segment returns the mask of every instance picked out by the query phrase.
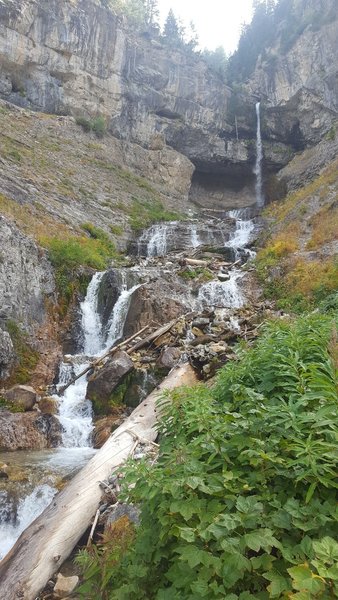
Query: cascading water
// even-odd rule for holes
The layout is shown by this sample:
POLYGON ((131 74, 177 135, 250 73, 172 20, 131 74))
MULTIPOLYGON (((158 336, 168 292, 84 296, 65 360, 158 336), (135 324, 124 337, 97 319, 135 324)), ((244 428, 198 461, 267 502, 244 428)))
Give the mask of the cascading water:
POLYGON ((203 308, 238 308, 242 306, 244 302, 243 295, 238 286, 237 282, 243 275, 243 273, 237 269, 233 269, 230 274, 230 280, 223 282, 217 280, 211 281, 201 286, 198 296, 198 304, 203 308))
POLYGON ((164 256, 167 252, 167 239, 168 225, 164 223, 160 223, 154 225, 144 232, 140 238, 138 244, 138 255, 142 254, 141 253, 141 249, 145 243, 146 245, 146 257, 164 256))
MULTIPOLYGON (((236 261, 240 256, 239 248, 241 250, 246 247, 249 242, 255 226, 253 220, 247 217, 249 216, 246 209, 240 209, 234 210, 228 212, 229 217, 235 219, 235 229, 228 241, 225 245, 233 248, 235 252, 236 261)), ((251 256, 251 251, 246 250, 251 256)))
POLYGON ((104 351, 115 344, 117 340, 121 338, 123 334, 123 330, 127 315, 132 295, 139 288, 141 284, 136 284, 128 290, 126 274, 122 271, 122 286, 119 298, 118 299, 114 306, 111 317, 108 323, 108 333, 104 351))
MULTIPOLYGON (((88 287, 85 299, 80 305, 82 330, 84 339, 83 348, 83 354, 66 357, 68 362, 63 362, 60 366, 59 381, 58 387, 61 388, 89 365, 89 357, 99 356, 122 335, 124 325, 132 293, 139 286, 135 286, 128 290, 126 280, 122 274, 122 289, 112 313, 108 335, 105 342, 100 318, 98 312, 98 291, 104 273, 98 272, 93 277, 88 287)), ((86 398, 87 380, 85 375, 68 387, 64 393, 56 397, 59 403, 59 411, 57 416, 62 426, 62 445, 48 457, 48 465, 53 472, 73 472, 90 458, 95 451, 91 446, 91 435, 93 428, 91 403, 86 398)), ((57 490, 51 485, 43 484, 36 487, 21 499, 16 509, 16 516, 8 518, 8 511, 6 505, 0 513, 0 559, 4 557, 24 530, 50 503, 57 490)))
POLYGON ((262 187, 262 168, 263 150, 261 134, 260 106, 260 102, 257 102, 256 105, 257 129, 256 136, 256 162, 254 172, 256 176, 256 203, 259 208, 264 207, 264 197, 262 187))
POLYGON ((198 236, 196 224, 192 223, 190 227, 190 235, 191 247, 193 248, 197 248, 201 243, 198 236))

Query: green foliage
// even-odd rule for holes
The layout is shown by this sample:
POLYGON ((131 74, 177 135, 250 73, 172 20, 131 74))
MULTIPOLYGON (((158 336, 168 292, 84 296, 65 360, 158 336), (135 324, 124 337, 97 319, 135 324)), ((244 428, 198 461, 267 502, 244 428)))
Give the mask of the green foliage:
POLYGON ((7 382, 8 385, 23 384, 29 382, 40 357, 39 353, 31 347, 28 342, 27 335, 15 321, 9 318, 6 323, 6 328, 11 338, 15 353, 17 357, 17 363, 13 372, 7 382))
MULTIPOLYGON (((335 495, 337 487, 335 476, 337 423, 337 379, 330 351, 334 321, 332 317, 316 314, 295 321, 270 323, 253 349, 238 348, 238 359, 221 370, 215 388, 211 390, 201 385, 191 389, 174 390, 170 395, 171 402, 161 400, 162 418, 159 428, 161 442, 159 459, 155 466, 146 462, 129 465, 124 484, 125 498, 142 506, 141 521, 134 545, 111 570, 104 583, 100 580, 101 597, 113 600, 212 599, 245 600, 335 598, 338 592, 338 544, 333 539, 337 528, 335 495)), ((97 586, 97 574, 93 576, 93 570, 85 569, 85 580, 97 586)))
POLYGON ((188 268, 183 270, 178 273, 181 278, 188 280, 195 280, 197 279, 201 282, 205 282, 210 281, 214 279, 214 274, 209 269, 202 267, 198 267, 195 269, 188 268))
POLYGON ((120 236, 123 234, 123 227, 119 225, 110 225, 110 231, 111 231, 113 235, 120 236))
POLYGON ((83 116, 79 116, 81 117, 76 118, 76 124, 82 127, 84 131, 88 133, 88 132, 93 131, 98 138, 103 138, 106 131, 106 123, 104 117, 100 116, 96 117, 95 119, 91 121, 83 116))
POLYGON ((63 239, 55 237, 41 239, 42 245, 48 249, 49 257, 52 264, 55 268, 55 276, 60 302, 60 311, 63 315, 68 307, 73 297, 75 292, 80 290, 82 283, 82 278, 77 274, 79 267, 89 267, 98 270, 104 270, 107 266, 110 259, 121 259, 113 242, 108 237, 106 233, 102 230, 89 223, 85 223, 82 228, 90 233, 91 238, 74 236, 63 239))
POLYGON ((182 217, 178 213, 167 211, 165 210, 161 201, 154 198, 152 199, 140 199, 133 197, 133 202, 130 211, 129 221, 131 228, 135 231, 140 231, 157 222, 178 220, 182 217))
POLYGON ((85 132, 90 132, 92 129, 92 125, 90 120, 82 116, 76 118, 76 124, 82 127, 85 132))
POLYGON ((100 117, 95 118, 92 123, 92 129, 98 138, 103 138, 104 135, 106 131, 106 125, 105 120, 102 116, 98 116, 100 117))

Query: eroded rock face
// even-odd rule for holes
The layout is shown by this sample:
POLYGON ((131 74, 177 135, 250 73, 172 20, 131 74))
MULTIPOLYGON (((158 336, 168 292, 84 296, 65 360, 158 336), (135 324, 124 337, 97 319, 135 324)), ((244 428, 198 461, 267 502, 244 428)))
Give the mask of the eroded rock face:
POLYGON ((2 301, 1 311, 4 317, 12 319, 18 323, 22 323, 29 332, 34 332, 39 324, 43 322, 46 315, 45 304, 45 298, 54 294, 55 290, 54 279, 51 266, 46 257, 44 251, 36 245, 32 239, 24 235, 14 224, 4 217, 0 215, 0 297, 2 301))
POLYGON ((34 412, 20 413, 11 413, 4 411, 0 413, 0 451, 29 450, 40 450, 46 448, 55 447, 60 444, 62 430, 61 426, 57 418, 51 415, 40 415, 34 412))
POLYGON ((9 374, 9 372, 15 361, 15 354, 13 346, 12 341, 8 332, 4 331, 0 327, 0 379, 5 379, 9 374))

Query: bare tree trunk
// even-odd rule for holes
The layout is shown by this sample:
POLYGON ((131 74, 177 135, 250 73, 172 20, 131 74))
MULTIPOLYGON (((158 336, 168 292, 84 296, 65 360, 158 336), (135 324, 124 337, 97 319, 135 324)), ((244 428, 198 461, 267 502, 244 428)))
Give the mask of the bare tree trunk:
POLYGON ((164 390, 194 383, 195 375, 190 365, 185 364, 170 373, 158 388, 147 397, 135 410, 131 415, 112 435, 95 456, 54 499, 51 504, 22 534, 13 548, 0 564, 0 598, 8 600, 34 600, 49 579, 59 568, 72 551, 83 534, 89 526, 97 510, 102 493, 99 482, 109 477, 113 470, 121 466, 128 457, 135 444, 135 439, 155 441, 157 433, 155 427, 157 419, 156 401, 164 390))

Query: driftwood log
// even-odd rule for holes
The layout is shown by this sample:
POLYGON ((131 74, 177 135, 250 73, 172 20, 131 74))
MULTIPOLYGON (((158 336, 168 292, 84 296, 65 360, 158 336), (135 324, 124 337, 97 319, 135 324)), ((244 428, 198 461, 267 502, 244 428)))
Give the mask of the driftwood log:
POLYGON ((58 571, 63 562, 70 554, 94 518, 103 492, 98 482, 107 478, 112 472, 123 464, 135 447, 135 439, 154 441, 157 435, 155 426, 157 419, 156 401, 164 390, 194 383, 195 375, 190 365, 185 364, 170 373, 158 388, 148 396, 113 434, 95 456, 54 499, 51 504, 21 535, 12 549, 0 564, 0 598, 5 600, 34 600, 53 574, 58 571))

